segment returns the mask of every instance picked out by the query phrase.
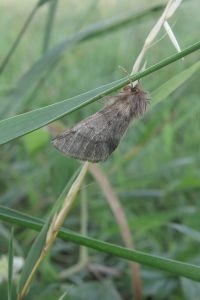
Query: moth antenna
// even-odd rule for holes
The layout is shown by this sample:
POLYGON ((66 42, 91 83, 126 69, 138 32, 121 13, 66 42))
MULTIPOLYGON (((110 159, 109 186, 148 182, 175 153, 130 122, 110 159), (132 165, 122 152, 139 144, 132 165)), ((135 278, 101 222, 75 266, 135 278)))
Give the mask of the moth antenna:
POLYGON ((130 75, 126 69, 120 65, 119 66, 119 67, 127 76, 129 80, 130 84, 132 87, 133 89, 134 87, 137 83, 137 80, 136 83, 135 85, 133 85, 133 82, 130 76, 130 75))

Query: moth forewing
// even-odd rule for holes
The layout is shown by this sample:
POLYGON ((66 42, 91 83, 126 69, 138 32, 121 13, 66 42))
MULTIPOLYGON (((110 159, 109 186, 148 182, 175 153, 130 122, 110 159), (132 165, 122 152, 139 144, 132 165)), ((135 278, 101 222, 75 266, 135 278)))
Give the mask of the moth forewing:
POLYGON ((52 142, 54 146, 64 154, 71 157, 85 161, 97 162, 106 160, 111 153, 115 150, 132 120, 143 115, 146 109, 149 99, 148 93, 142 90, 141 86, 138 84, 134 87, 127 85, 119 94, 115 96, 115 100, 112 104, 108 105, 98 112, 81 121, 71 129, 67 130, 53 139, 52 142))

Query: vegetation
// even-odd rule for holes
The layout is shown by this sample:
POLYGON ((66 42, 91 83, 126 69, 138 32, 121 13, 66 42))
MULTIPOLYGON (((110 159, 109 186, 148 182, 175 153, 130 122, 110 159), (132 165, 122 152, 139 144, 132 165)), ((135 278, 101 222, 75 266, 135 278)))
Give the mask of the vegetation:
POLYGON ((199 216, 200 212, 199 199, 200 190, 199 119, 200 106, 199 97, 199 50, 200 46, 198 25, 199 15, 197 0, 183 1, 168 21, 181 47, 181 52, 177 53, 164 28, 160 31, 144 55, 145 70, 130 75, 132 80, 140 79, 142 86, 151 93, 150 107, 144 117, 131 125, 120 145, 107 161, 98 165, 86 164, 62 155, 53 148, 50 142, 53 136, 100 109, 111 95, 115 95, 130 80, 119 66, 131 73, 132 67, 143 47, 147 36, 164 11, 167 1, 157 1, 151 4, 147 1, 68 1, 46 0, 21 2, 6 0, 0 2, 1 17, 0 66, 0 93, 1 101, 0 142, 1 146, 0 201, 1 236, 0 243, 0 294, 3 299, 76 299, 198 299, 200 291, 199 242, 199 216))

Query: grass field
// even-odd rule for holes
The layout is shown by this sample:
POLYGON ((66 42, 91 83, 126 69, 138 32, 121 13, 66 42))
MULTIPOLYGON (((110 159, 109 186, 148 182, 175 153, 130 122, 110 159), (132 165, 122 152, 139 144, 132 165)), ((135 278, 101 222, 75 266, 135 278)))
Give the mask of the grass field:
MULTIPOLYGON (((45 255, 33 279, 28 295, 17 299, 138 299, 197 300, 200 292, 200 256, 199 252, 200 232, 200 150, 199 135, 200 122, 199 49, 178 60, 140 79, 143 89, 150 92, 151 101, 145 116, 132 124, 117 149, 106 162, 91 166, 63 226, 67 231, 62 233, 45 255), (126 248, 134 248, 130 254, 126 248)), ((1 17, 0 36, 0 101, 1 105, 0 138, 0 170, 0 270, 0 295, 5 299, 16 299, 17 286, 21 292, 45 244, 49 224, 53 224, 53 218, 82 164, 77 160, 64 156, 54 149, 50 142, 53 136, 102 108, 119 89, 115 81, 126 76, 120 66, 130 72, 148 34, 163 12, 166 1, 103 1, 46 1, 41 7, 34 1, 2 0, 0 4, 1 17), (16 256, 24 261, 26 271, 15 271, 16 264, 12 269, 12 258, 16 263, 16 256), (95 101, 97 92, 104 94, 109 83, 114 90, 102 99, 95 101), (41 235, 41 221, 46 222, 41 235), (32 249, 33 241, 39 241, 36 247, 32 249), (6 59, 7 55, 12 48, 12 54, 6 59), (18 36, 16 47, 12 47, 18 36), (84 104, 90 97, 92 102, 84 104), (24 25, 24 33, 19 34, 24 25)), ((169 22, 182 50, 199 42, 199 0, 183 1, 169 22)), ((176 50, 163 28, 146 54, 143 62, 147 68, 175 54, 176 50)))

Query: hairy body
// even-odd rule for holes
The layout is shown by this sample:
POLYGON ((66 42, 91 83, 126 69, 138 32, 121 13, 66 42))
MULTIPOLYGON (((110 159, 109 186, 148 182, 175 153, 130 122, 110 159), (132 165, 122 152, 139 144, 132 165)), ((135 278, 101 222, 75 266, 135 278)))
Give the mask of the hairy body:
POLYGON ((85 119, 80 122, 72 128, 63 132, 63 133, 54 138, 52 142, 54 146, 64 154, 71 157, 85 161, 97 162, 106 160, 111 153, 115 150, 132 120, 143 115, 146 110, 149 99, 148 93, 142 90, 141 86, 138 84, 134 87, 129 85, 123 88, 123 89, 119 94, 114 97, 114 101, 112 104, 108 105, 101 110, 85 119))

